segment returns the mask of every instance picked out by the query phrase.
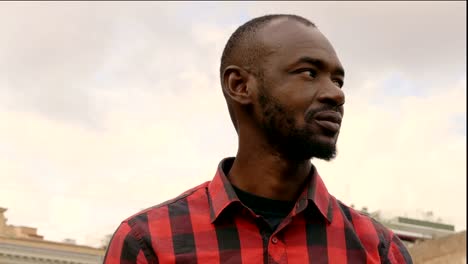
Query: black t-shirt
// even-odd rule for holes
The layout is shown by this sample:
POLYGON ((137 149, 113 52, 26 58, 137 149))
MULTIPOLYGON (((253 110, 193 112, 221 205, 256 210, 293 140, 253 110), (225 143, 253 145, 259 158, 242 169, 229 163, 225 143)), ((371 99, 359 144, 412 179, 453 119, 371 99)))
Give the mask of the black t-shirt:
POLYGON ((258 215, 262 216, 265 220, 270 226, 273 231, 275 230, 282 221, 291 211, 295 205, 295 201, 289 201, 275 200, 258 196, 244 191, 234 186, 233 187, 240 201, 258 215))

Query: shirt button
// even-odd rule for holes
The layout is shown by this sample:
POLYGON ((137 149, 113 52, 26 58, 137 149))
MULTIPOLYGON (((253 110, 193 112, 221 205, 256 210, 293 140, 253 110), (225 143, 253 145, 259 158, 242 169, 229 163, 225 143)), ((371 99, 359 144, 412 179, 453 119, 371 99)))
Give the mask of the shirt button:
POLYGON ((278 239, 275 237, 272 238, 272 243, 275 244, 278 242, 278 239))

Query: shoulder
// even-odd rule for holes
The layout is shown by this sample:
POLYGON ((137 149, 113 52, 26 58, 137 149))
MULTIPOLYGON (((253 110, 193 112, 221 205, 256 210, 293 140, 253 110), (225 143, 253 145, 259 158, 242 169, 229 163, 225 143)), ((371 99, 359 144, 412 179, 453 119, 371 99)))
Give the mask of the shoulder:
POLYGON ((380 247, 388 247, 388 245, 391 241, 394 234, 392 230, 388 228, 378 220, 376 219, 370 214, 366 212, 360 211, 346 205, 342 201, 337 200, 338 207, 342 212, 347 222, 351 223, 351 224, 358 234, 364 234, 368 237, 372 237, 378 241, 380 247))
POLYGON ((193 198, 204 197, 206 194, 206 189, 209 183, 209 180, 197 186, 185 191, 181 194, 173 198, 143 210, 123 220, 122 223, 127 223, 131 227, 137 227, 139 223, 148 223, 148 216, 158 218, 166 216, 168 217, 168 207, 181 205, 185 203, 187 198, 193 198))
POLYGON ((373 230, 379 236, 389 237, 394 234, 390 229, 386 227, 372 216, 372 215, 365 212, 359 211, 353 208, 348 206, 339 200, 335 198, 336 202, 337 202, 338 208, 342 213, 346 221, 350 222, 355 228, 368 228, 373 230))
POLYGON ((175 214, 179 214, 178 210, 184 210, 186 207, 187 198, 192 199, 197 199, 205 194, 205 190, 209 182, 206 182, 183 193, 176 197, 141 211, 123 220, 117 228, 112 237, 110 242, 104 259, 104 263, 122 263, 123 260, 126 263, 158 263, 154 245, 154 239, 162 237, 170 231, 170 227, 169 220, 171 216, 168 208, 172 206, 176 209, 175 214), (157 232, 161 235, 155 237, 153 232, 157 232))
POLYGON ((369 214, 357 210, 344 204, 344 203, 336 199, 338 207, 341 211, 345 220, 351 228, 353 228, 355 233, 363 243, 377 248, 380 258, 385 259, 386 263, 400 263, 404 264, 413 262, 406 248, 402 242, 394 232, 369 214))

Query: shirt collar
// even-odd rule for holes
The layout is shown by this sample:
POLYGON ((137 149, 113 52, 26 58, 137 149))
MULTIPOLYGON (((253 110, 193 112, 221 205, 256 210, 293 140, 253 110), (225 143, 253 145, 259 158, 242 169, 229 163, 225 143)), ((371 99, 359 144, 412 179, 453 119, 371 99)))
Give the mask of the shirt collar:
MULTIPOLYGON (((220 162, 214 178, 208 185, 208 198, 210 202, 210 219, 212 223, 220 216, 222 212, 226 210, 231 204, 240 202, 234 190, 225 173, 226 169, 230 168, 235 158, 225 158, 220 162)), ((332 204, 330 195, 324 183, 313 165, 310 173, 309 182, 305 187, 297 201, 293 211, 293 216, 301 212, 307 208, 309 202, 313 203, 318 209, 321 215, 330 223, 332 222, 332 204)))

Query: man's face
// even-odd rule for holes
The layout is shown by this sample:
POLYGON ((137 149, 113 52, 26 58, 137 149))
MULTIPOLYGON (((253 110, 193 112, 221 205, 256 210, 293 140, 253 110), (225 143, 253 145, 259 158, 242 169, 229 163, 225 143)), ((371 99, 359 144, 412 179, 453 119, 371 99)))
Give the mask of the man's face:
POLYGON ((262 64, 262 75, 258 79, 259 83, 257 96, 259 109, 256 113, 267 138, 282 154, 291 159, 303 160, 315 157, 326 160, 334 158, 336 154, 336 144, 343 114, 344 95, 341 89, 344 79, 344 71, 338 58, 333 48, 326 38, 315 28, 293 21, 285 21, 268 25, 262 31, 263 41, 271 53, 262 64))

